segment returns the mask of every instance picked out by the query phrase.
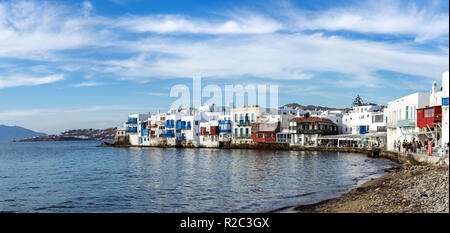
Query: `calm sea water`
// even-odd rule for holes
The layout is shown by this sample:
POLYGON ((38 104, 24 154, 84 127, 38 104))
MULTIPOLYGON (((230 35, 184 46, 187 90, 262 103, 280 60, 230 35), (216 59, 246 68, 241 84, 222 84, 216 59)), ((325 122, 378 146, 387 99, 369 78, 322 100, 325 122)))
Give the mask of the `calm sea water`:
POLYGON ((361 154, 345 153, 239 150, 138 148, 96 148, 101 142, 32 142, 28 143, 0 143, 0 211, 23 212, 268 212, 285 207, 311 203, 337 196, 372 176, 379 176, 387 169, 399 165, 384 159, 373 159, 361 154))

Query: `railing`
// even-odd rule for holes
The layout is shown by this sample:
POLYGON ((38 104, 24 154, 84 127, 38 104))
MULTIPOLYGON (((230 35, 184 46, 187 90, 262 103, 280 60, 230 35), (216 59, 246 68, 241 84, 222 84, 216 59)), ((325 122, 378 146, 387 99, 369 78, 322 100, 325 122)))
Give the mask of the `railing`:
POLYGON ((387 131, 386 127, 379 127, 381 128, 377 128, 377 132, 387 132, 387 131))
POLYGON ((238 123, 239 126, 245 126, 250 125, 250 121, 248 121, 240 120, 238 123))
POLYGON ((167 122, 166 120, 165 127, 168 128, 174 128, 174 125, 173 120, 168 120, 167 122))
POLYGON ((125 132, 128 133, 137 133, 137 127, 131 127, 127 128, 125 132))
POLYGON ((137 124, 137 119, 127 119, 129 120, 125 123, 128 124, 137 124))
POLYGON ((293 133, 302 134, 321 134, 325 135, 328 134, 332 134, 336 133, 337 135, 337 132, 332 130, 302 130, 300 129, 296 132, 293 133))
POLYGON ((174 137, 175 136, 174 133, 167 133, 163 134, 164 139, 165 138, 170 137, 174 137))
POLYGON ((415 127, 416 123, 415 121, 407 119, 408 120, 398 120, 397 122, 397 126, 400 127, 415 127))
POLYGON ((386 125, 387 128, 396 128, 397 126, 397 122, 388 122, 386 125))

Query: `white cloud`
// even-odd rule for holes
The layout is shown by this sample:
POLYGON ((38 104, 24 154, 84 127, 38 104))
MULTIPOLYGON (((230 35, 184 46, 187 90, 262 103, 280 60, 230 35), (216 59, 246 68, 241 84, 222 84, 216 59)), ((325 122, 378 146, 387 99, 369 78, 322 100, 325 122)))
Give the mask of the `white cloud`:
POLYGON ((118 105, 100 105, 98 106, 92 106, 81 108, 55 108, 33 109, 12 110, 0 112, 0 118, 22 117, 27 116, 45 115, 59 113, 57 114, 68 113, 85 113, 89 112, 108 111, 117 111, 137 109, 141 109, 141 107, 124 106, 118 105))
POLYGON ((34 86, 43 84, 47 84, 63 80, 64 79, 64 75, 60 74, 54 74, 56 75, 52 75, 43 77, 20 76, 18 76, 0 77, 0 88, 10 87, 21 86, 34 86))
POLYGON ((324 30, 331 31, 344 30, 362 33, 387 34, 394 35, 410 35, 415 37, 416 41, 421 42, 432 39, 448 37, 449 33, 449 17, 448 10, 444 13, 439 13, 440 4, 427 4, 424 6, 419 6, 413 2, 405 4, 405 2, 389 0, 390 1, 380 1, 368 1, 358 2, 352 6, 339 7, 319 12, 310 12, 294 9, 290 9, 285 12, 289 17, 291 27, 300 30, 324 30))
POLYGON ((83 82, 81 83, 75 84, 72 86, 77 87, 88 87, 97 86, 104 85, 104 83, 98 82, 83 82))
POLYGON ((199 75, 203 77, 227 77, 245 75, 278 79, 304 80, 313 78, 312 72, 335 72, 345 74, 348 78, 335 83, 348 87, 366 86, 377 87, 383 87, 382 83, 373 73, 379 70, 388 70, 413 75, 428 77, 440 76, 442 72, 448 69, 448 55, 442 54, 427 53, 407 46, 360 40, 351 40, 341 37, 318 34, 311 35, 301 34, 288 34, 279 33, 275 34, 248 36, 237 41, 234 37, 225 37, 209 39, 193 42, 180 39, 163 39, 155 37, 127 44, 126 47, 133 50, 141 55, 128 59, 120 60, 111 60, 103 63, 122 78, 127 77, 131 79, 145 79, 149 77, 181 77, 190 78, 194 75, 199 75), (155 54, 163 54, 166 56, 155 56, 155 54))
MULTIPOLYGON (((302 10, 281 8, 273 17, 249 11, 238 11, 229 13, 219 18, 212 17, 207 19, 195 18, 184 15, 148 15, 140 16, 130 15, 114 19, 94 14, 92 2, 84 1, 78 9, 70 11, 66 5, 18 1, 14 2, 0 3, 0 58, 26 58, 54 62, 53 66, 37 67, 31 71, 39 72, 40 68, 56 67, 67 72, 90 72, 91 76, 106 75, 118 79, 132 79, 142 83, 151 78, 191 77, 196 74, 205 77, 235 77, 250 76, 277 79, 300 80, 312 79, 317 72, 336 72, 348 77, 332 81, 339 85, 354 87, 363 86, 382 87, 384 83, 373 73, 379 70, 385 70, 427 77, 437 77, 448 68, 448 47, 440 45, 438 52, 426 52, 415 49, 415 43, 375 42, 368 39, 350 39, 343 36, 329 36, 319 33, 310 35, 301 31, 307 29, 331 31, 339 30, 396 35, 412 34, 419 41, 434 39, 442 43, 442 35, 448 34, 448 13, 438 13, 435 6, 418 7, 412 4, 406 7, 388 2, 369 2, 350 7, 333 8, 320 12, 307 12, 302 10), (111 54, 127 54, 128 58, 104 60, 95 56, 111 54), (213 36, 195 37, 173 36, 172 34, 207 34, 213 36), (59 53, 82 48, 88 56, 78 53, 59 53)), ((3 87, 22 85, 9 79, 1 78, 3 87)), ((83 82, 74 86, 95 86, 98 82, 83 82)), ((34 83, 28 79, 21 83, 34 83)))
POLYGON ((89 15, 89 13, 93 10, 93 6, 91 2, 87 1, 84 1, 82 4, 82 8, 84 15, 89 15))
POLYGON ((16 110, 0 112, 0 118, 8 118, 19 117, 36 115, 41 114, 47 112, 47 110, 41 109, 28 109, 26 110, 16 110))
POLYGON ((94 46, 108 43, 108 38, 112 38, 107 29, 103 24, 103 18, 99 17, 83 15, 90 3, 85 2, 83 9, 74 10, 60 4, 54 4, 47 2, 39 3, 31 1, 0 2, 0 57, 7 57, 24 58, 42 60, 58 60, 59 58, 54 52, 72 49, 83 48, 89 46, 94 46), (97 28, 103 25, 102 29, 97 28))
POLYGON ((271 33, 282 29, 282 25, 274 20, 269 18, 250 13, 244 17, 238 16, 233 16, 229 19, 220 21, 214 20, 192 19, 182 15, 157 15, 123 18, 118 21, 117 25, 126 29, 138 32, 151 32, 163 34, 168 33, 181 33, 204 34, 258 34, 271 33))

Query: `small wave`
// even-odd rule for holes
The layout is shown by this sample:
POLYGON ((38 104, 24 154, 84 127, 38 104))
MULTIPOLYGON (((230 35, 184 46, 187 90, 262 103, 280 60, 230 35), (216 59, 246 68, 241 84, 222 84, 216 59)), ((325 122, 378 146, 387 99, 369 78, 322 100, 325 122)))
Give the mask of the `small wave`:
POLYGON ((68 209, 75 208, 74 206, 70 206, 58 205, 51 205, 53 206, 44 207, 36 208, 33 210, 38 211, 44 211, 48 210, 61 209, 68 209))
POLYGON ((295 198, 308 196, 319 193, 319 191, 313 191, 315 192, 310 192, 301 194, 286 196, 281 196, 281 198, 295 198))

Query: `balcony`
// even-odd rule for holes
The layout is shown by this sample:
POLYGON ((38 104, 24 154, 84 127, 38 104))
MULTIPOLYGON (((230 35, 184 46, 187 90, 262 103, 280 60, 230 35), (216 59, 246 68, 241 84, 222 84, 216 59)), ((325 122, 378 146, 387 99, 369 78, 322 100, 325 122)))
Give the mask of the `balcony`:
POLYGON ((177 121, 177 124, 176 129, 179 130, 185 129, 190 130, 191 128, 191 123, 189 120, 188 122, 184 121, 177 121))
POLYGON ((174 133, 173 132, 171 133, 167 133, 163 134, 164 139, 165 138, 174 137, 174 133))
POLYGON ((232 132, 232 130, 230 129, 219 129, 219 133, 222 134, 229 134, 227 133, 231 134, 232 132))
POLYGON ((231 120, 220 120, 217 122, 221 125, 231 125, 231 120))
POLYGON ((296 132, 299 134, 316 134, 327 135, 332 134, 336 134, 339 133, 332 130, 319 129, 317 130, 304 130, 300 129, 296 132))
POLYGON ((127 122, 126 123, 127 125, 132 124, 137 124, 137 118, 129 118, 127 122))
POLYGON ((172 120, 166 120, 166 122, 165 127, 168 128, 174 128, 174 121, 172 120))
POLYGON ((126 131, 124 132, 129 133, 137 133, 137 127, 127 127, 126 131))
POLYGON ((413 120, 405 119, 407 120, 398 120, 397 122, 397 126, 400 127, 414 127, 416 126, 416 122, 413 120))

